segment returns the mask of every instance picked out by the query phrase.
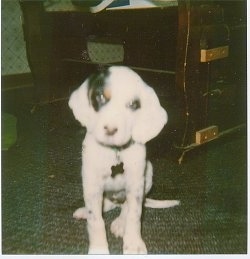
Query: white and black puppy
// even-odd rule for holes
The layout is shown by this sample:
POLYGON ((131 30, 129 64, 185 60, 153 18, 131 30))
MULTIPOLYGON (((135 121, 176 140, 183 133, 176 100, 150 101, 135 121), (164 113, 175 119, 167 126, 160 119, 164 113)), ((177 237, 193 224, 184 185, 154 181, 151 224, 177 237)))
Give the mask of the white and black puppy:
POLYGON ((88 129, 83 143, 82 160, 82 178, 85 206, 75 211, 74 218, 86 218, 89 237, 89 254, 105 254, 109 253, 104 222, 102 216, 102 212, 121 206, 120 216, 111 224, 111 231, 117 237, 123 237, 123 254, 147 254, 146 246, 141 236, 141 221, 142 205, 157 208, 165 208, 178 205, 179 201, 172 200, 156 201, 145 197, 152 185, 152 164, 146 160, 146 142, 157 136, 167 122, 167 114, 161 105, 155 91, 144 82, 139 75, 127 67, 115 66, 91 76, 76 90, 72 94, 69 101, 69 105, 73 111, 75 118, 88 129))

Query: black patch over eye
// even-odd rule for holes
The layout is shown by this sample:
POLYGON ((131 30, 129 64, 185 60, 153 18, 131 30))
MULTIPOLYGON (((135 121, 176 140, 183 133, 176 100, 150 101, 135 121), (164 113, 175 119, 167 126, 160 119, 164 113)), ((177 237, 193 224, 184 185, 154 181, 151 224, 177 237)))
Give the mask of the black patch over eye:
POLYGON ((96 92, 96 93, 92 95, 92 104, 93 106, 96 111, 100 110, 102 106, 103 107, 107 102, 108 104, 109 99, 104 95, 104 91, 100 92, 96 92))
POLYGON ((102 87, 104 88, 95 89, 91 94, 91 99, 90 97, 91 103, 92 105, 96 112, 97 111, 98 111, 105 105, 109 102, 110 98, 109 98, 105 95, 104 90, 106 88, 102 87))
POLYGON ((141 108, 141 104, 139 99, 134 99, 136 100, 133 100, 127 104, 127 107, 133 111, 137 111, 136 110, 141 108))
POLYGON ((106 82, 107 77, 108 79, 109 71, 107 70, 90 76, 88 84, 88 97, 95 111, 99 111, 103 105, 104 106, 109 100, 109 99, 104 93, 106 82))

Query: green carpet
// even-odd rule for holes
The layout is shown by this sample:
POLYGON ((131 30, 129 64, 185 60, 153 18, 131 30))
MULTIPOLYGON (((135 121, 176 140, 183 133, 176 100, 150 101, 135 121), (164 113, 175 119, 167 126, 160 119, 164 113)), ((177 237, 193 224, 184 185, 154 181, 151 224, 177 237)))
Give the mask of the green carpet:
MULTIPOLYGON (((84 136, 84 131, 74 119, 65 102, 41 107, 31 114, 30 107, 25 107, 16 111, 18 138, 15 145, 2 155, 2 254, 87 254, 88 240, 85 221, 77 221, 72 218, 72 212, 83 204, 80 170, 81 164, 81 143, 84 136)), ((161 199, 181 199, 181 205, 170 209, 143 209, 142 234, 150 254, 243 254, 247 252, 247 189, 246 136, 242 134, 212 144, 188 154, 183 164, 179 165, 164 151, 158 150, 151 150, 153 167, 155 171, 153 189, 148 196, 161 199)), ((114 237, 110 232, 109 228, 112 221, 119 213, 118 209, 104 215, 107 231, 111 254, 122 254, 122 240, 114 237)), ((162 146, 155 139, 156 145, 151 146, 162 146)))

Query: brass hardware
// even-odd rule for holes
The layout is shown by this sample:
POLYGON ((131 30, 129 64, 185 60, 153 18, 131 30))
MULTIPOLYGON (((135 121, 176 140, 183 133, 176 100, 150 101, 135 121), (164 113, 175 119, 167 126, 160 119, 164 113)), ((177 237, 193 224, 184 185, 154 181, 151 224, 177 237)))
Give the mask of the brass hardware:
POLYGON ((201 52, 200 62, 208 62, 214 60, 220 59, 228 57, 229 53, 229 46, 222 46, 220 47, 211 49, 207 49, 207 50, 202 49, 201 52))
POLYGON ((196 144, 202 144, 206 142, 216 138, 218 135, 218 127, 216 126, 210 126, 210 127, 200 130, 196 132, 196 144))
MULTIPOLYGON (((176 146, 175 147, 183 151, 178 161, 180 165, 183 161, 185 154, 189 152, 189 151, 194 149, 202 145, 210 142, 211 141, 215 141, 213 140, 218 139, 229 135, 230 134, 234 134, 232 133, 238 132, 246 128, 246 124, 243 124, 230 128, 221 132, 217 133, 218 134, 214 137, 204 142, 200 143, 193 143, 189 145, 184 147, 180 147, 176 146)), ((208 128, 211 128, 216 127, 218 131, 218 127, 216 126, 212 126, 208 128)), ((200 135, 200 131, 198 131, 198 136, 200 135)), ((202 131, 204 131, 203 129, 202 131)))

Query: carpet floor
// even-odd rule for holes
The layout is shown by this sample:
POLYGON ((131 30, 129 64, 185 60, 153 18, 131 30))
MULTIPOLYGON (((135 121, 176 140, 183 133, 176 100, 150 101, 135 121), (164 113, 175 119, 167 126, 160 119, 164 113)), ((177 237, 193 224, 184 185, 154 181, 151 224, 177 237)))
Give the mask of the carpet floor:
MULTIPOLYGON (((2 151, 2 254, 87 254, 88 240, 86 226, 86 221, 78 221, 72 218, 73 211, 83 204, 80 169, 81 165, 81 143, 84 136, 84 131, 74 119, 65 101, 55 104, 38 107, 34 112, 30 113, 30 107, 24 107, 15 112, 17 119, 17 142, 7 151, 2 151)), ((246 135, 244 132, 194 151, 186 157, 184 163, 180 165, 164 152, 156 150, 152 160, 154 168, 154 185, 149 195, 153 198, 164 199, 177 199, 181 200, 181 205, 170 209, 154 209, 144 208, 142 220, 142 235, 150 254, 242 254, 247 253, 247 170, 246 147, 246 135)), ((107 231, 107 235, 111 254, 122 254, 122 240, 113 236, 110 231, 110 224, 119 214, 119 208, 104 214, 107 231)))

